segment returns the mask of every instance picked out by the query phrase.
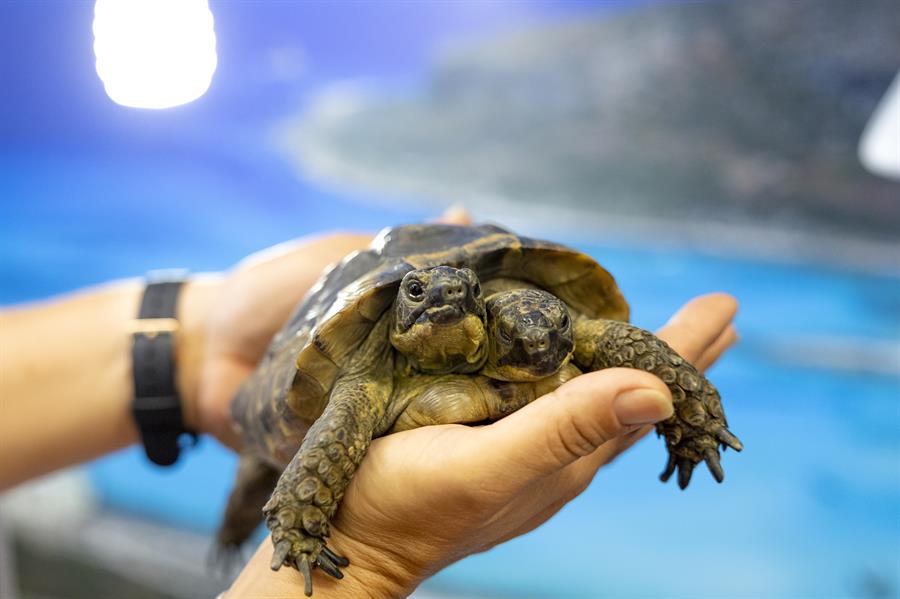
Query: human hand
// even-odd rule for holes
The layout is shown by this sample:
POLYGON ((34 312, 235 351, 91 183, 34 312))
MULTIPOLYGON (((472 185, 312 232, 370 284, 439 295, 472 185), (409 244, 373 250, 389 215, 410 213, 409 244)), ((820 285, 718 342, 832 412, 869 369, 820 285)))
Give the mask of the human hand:
POLYGON ((371 234, 336 233, 321 237, 290 241, 251 255, 224 274, 196 277, 185 287, 179 312, 188 334, 180 341, 177 359, 186 420, 195 430, 213 435, 235 449, 239 441, 232 429, 228 407, 238 387, 253 371, 274 335, 286 322, 291 312, 327 266, 353 251, 366 247, 371 240, 371 234))
MULTIPOLYGON (((224 274, 196 277, 186 285, 178 308, 184 334, 178 346, 179 387, 184 404, 185 420, 189 427, 199 432, 211 434, 230 447, 237 448, 239 441, 231 425, 229 406, 240 384, 252 373, 273 337, 288 319, 292 311, 328 266, 354 251, 367 247, 373 238, 370 234, 336 233, 323 236, 300 239, 281 244, 251 255, 224 274)), ((437 220, 449 224, 470 224, 470 217, 463 209, 451 208, 437 220)))
MULTIPOLYGON (((672 415, 671 397, 666 386, 654 376, 637 370, 612 369, 582 375, 502 420, 481 428, 453 425, 426 427, 375 439, 349 487, 333 524, 328 546, 351 560, 342 582, 317 574, 316 593, 325 596, 406 596, 423 580, 451 563, 535 529, 585 489, 599 470, 652 429, 652 424, 672 415)), ((713 294, 694 299, 681 309, 657 334, 702 371, 709 367, 738 338, 732 323, 737 302, 726 294, 713 294)), ((231 589, 227 597, 253 596, 260 599, 300 595, 305 584, 301 575, 292 569, 270 572, 271 542, 266 538, 231 589)))

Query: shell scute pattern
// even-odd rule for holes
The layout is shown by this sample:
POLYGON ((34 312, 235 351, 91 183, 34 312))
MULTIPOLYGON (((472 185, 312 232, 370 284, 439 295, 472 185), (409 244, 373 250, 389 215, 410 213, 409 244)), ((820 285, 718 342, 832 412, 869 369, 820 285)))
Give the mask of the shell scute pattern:
MULTIPOLYGON (((560 245, 515 235, 497 226, 459 227, 447 225, 409 225, 383 230, 367 250, 353 253, 327 271, 296 310, 270 347, 265 361, 272 361, 273 382, 271 392, 262 397, 238 396, 236 404, 258 404, 255 410, 236 408, 232 411, 250 440, 284 429, 275 426, 257 427, 246 421, 280 419, 290 428, 308 428, 324 409, 332 384, 378 319, 392 304, 400 280, 410 270, 441 265, 472 268, 483 282, 498 277, 513 277, 547 289, 589 316, 627 319, 627 305, 610 274, 588 256, 560 245), (288 376, 275 374, 284 360, 284 353, 294 357, 295 371, 288 376)), ((297 435, 290 435, 292 444, 297 440, 297 435)), ((280 460, 287 452, 279 450, 280 460)))

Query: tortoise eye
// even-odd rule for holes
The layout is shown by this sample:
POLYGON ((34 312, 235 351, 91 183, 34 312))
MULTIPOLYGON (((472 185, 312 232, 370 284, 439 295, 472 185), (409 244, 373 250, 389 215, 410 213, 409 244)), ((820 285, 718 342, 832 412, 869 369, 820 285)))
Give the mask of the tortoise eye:
POLYGON ((570 321, 568 314, 564 314, 561 321, 561 327, 564 329, 569 327, 570 321))
POLYGON ((421 283, 417 281, 411 281, 407 287, 407 293, 410 298, 416 300, 421 300, 424 295, 424 291, 423 287, 421 283))
POLYGON ((475 297, 479 297, 481 294, 481 287, 479 282, 475 282, 474 286, 473 287, 473 293, 475 297))

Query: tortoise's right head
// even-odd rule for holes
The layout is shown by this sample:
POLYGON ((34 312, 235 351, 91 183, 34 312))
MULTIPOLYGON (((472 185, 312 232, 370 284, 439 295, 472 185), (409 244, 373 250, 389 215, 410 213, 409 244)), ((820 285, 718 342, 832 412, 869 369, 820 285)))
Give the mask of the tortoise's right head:
POLYGON ((490 336, 489 355, 483 373, 492 378, 508 381, 532 381, 541 379, 559 371, 571 358, 574 347, 572 325, 568 309, 564 302, 548 292, 537 289, 523 288, 492 294, 487 301, 490 336))
POLYGON ((401 283, 394 307, 391 341, 394 347, 406 356, 415 369, 428 373, 473 372, 481 368, 486 358, 486 309, 480 283, 476 274, 468 268, 459 269, 447 266, 413 270, 406 274, 401 283))

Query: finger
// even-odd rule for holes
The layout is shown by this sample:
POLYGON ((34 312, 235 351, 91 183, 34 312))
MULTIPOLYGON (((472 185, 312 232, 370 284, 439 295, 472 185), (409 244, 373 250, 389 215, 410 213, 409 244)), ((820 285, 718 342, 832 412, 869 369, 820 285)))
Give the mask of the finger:
POLYGON ((714 293, 695 298, 684 305, 656 334, 668 343, 686 359, 693 363, 709 347, 717 340, 731 323, 737 311, 737 301, 730 295, 723 293, 714 293))
MULTIPOLYGON (((479 548, 482 552, 495 546, 501 544, 530 532, 544 523, 564 507, 568 501, 562 500, 556 500, 547 505, 535 514, 530 516, 524 521, 501 532, 498 538, 491 538, 489 545, 479 548)), ((532 506, 529 505, 524 508, 528 513, 532 512, 532 506)), ((527 503, 532 503, 529 499, 527 503)))
POLYGON ((596 451, 574 463, 572 468, 592 478, 598 469, 610 463, 627 450, 655 429, 653 425, 644 425, 637 429, 613 439, 599 447, 596 451))
POLYGON ((579 495, 589 486, 600 466, 609 462, 617 455, 638 441, 648 432, 654 428, 649 425, 641 426, 606 443, 593 453, 525 487, 508 503, 499 510, 497 514, 504 514, 496 521, 506 521, 512 524, 511 528, 503 534, 505 539, 524 534, 540 525, 573 499, 579 495), (611 450, 616 449, 615 455, 611 450))
POLYGON ((614 438, 600 446, 596 451, 576 461, 565 468, 555 485, 560 493, 566 493, 567 501, 575 497, 589 485, 600 468, 607 465, 643 438, 654 429, 653 425, 643 425, 636 428, 614 438))
POLYGON ((437 218, 435 222, 443 224, 460 225, 472 225, 472 219, 470 214, 460 202, 449 207, 441 216, 437 218))
POLYGON ((739 340, 739 336, 734 325, 729 325, 716 341, 705 350, 702 353, 693 363, 698 370, 704 371, 713 365, 729 347, 733 345, 739 340))
POLYGON ((500 496, 520 489, 594 452, 603 444, 630 430, 633 426, 657 422, 671 416, 673 410, 671 396, 666 386, 655 376, 641 371, 626 369, 609 369, 577 377, 511 415, 480 430, 475 442, 460 451, 460 459, 469 464, 477 462, 482 465, 474 475, 481 479, 484 487, 497 491, 500 496))
MULTIPOLYGON (((336 260, 353 251, 366 248, 372 240, 372 235, 367 233, 334 232, 334 233, 311 235, 282 242, 251 254, 243 259, 236 265, 234 270, 242 272, 253 270, 257 272, 258 276, 278 279, 285 274, 296 275, 298 269, 306 267, 312 261, 307 258, 311 255, 321 255, 327 259, 336 260)), ((315 269, 316 263, 310 268, 318 276, 322 268, 315 269)))

